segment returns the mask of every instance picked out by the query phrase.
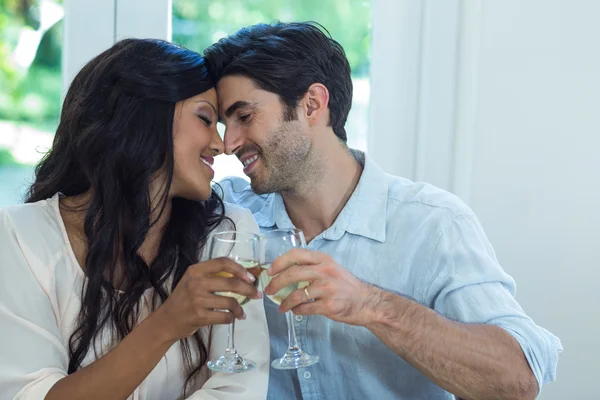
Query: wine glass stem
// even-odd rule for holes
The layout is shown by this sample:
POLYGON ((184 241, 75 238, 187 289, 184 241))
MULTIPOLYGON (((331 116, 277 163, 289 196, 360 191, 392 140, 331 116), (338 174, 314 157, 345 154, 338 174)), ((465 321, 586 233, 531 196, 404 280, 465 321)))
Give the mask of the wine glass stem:
POLYGON ((292 311, 288 311, 284 314, 286 314, 287 323, 288 327, 288 338, 289 342, 288 351, 299 351, 300 349, 297 339, 295 331, 293 314, 292 311))
POLYGON ((226 352, 229 353, 234 353, 236 352, 234 342, 235 319, 235 316, 232 323, 228 325, 227 342, 226 352))

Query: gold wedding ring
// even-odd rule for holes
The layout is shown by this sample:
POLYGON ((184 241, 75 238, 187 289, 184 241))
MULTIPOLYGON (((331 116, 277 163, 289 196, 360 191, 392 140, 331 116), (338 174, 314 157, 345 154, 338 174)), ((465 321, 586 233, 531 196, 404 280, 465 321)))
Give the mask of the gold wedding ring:
POLYGON ((312 299, 311 298, 308 291, 308 287, 307 285, 304 289, 304 292, 306 296, 307 300, 307 302, 311 302, 312 299))

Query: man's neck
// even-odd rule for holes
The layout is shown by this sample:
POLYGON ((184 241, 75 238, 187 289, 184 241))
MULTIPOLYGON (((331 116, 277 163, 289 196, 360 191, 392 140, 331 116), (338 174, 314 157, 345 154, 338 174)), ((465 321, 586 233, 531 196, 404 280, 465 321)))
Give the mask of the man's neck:
POLYGON ((319 169, 314 171, 318 175, 304 180, 304 184, 292 191, 283 192, 282 195, 288 216, 295 226, 303 231, 308 242, 332 225, 356 188, 362 172, 362 166, 352 155, 346 146, 336 141, 336 142, 327 146, 327 151, 323 153, 322 161, 319 169))

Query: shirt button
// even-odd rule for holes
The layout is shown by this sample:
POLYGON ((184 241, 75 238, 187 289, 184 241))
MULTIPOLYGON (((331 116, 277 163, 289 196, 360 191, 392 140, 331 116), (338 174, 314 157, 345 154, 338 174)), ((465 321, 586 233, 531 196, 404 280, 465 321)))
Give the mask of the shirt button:
POLYGON ((297 322, 301 322, 303 320, 303 316, 297 315, 296 314, 295 319, 297 322))
POLYGON ((305 371, 303 375, 305 379, 310 379, 312 376, 311 372, 309 371, 305 371))

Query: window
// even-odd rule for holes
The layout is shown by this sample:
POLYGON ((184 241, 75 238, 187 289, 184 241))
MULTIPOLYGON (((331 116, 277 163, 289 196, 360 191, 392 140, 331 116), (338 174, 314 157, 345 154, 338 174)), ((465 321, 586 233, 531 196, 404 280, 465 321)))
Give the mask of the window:
POLYGON ((62 1, 50 0, 32 1, 0 1, 0 198, 0 207, 21 202, 26 189, 32 180, 33 168, 50 146, 58 123, 61 102, 62 86, 62 26, 63 10, 62 1))
MULTIPOLYGON (((301 0, 255 0, 251 1, 239 0, 173 0, 172 41, 196 51, 201 52, 207 47, 222 37, 232 33, 245 26, 257 23, 278 20, 285 22, 294 21, 315 21, 323 25, 344 48, 352 69, 354 91, 352 108, 347 122, 348 144, 351 148, 366 149, 369 112, 370 85, 369 80, 371 36, 371 2, 362 0, 301 0)), ((232 175, 243 176, 241 165, 234 156, 217 157, 215 168, 217 181, 225 176, 232 175)))
MULTIPOLYGON (((371 28, 372 9, 377 3, 373 0, 331 0, 324 2, 317 0, 157 0, 150 3, 144 0, 115 0, 85 4, 60 0, 0 0, 0 207, 21 202, 26 189, 32 180, 33 168, 50 146, 58 123, 62 96, 65 86, 86 62, 122 37, 158 37, 174 41, 199 52, 223 36, 251 24, 276 20, 287 21, 315 21, 323 25, 345 49, 353 71, 354 98, 347 125, 349 144, 352 148, 366 149, 369 120, 371 28), (70 23, 63 28, 63 18, 66 13, 70 23), (171 18, 167 9, 172 13, 171 27, 167 22, 171 18), (167 33, 172 27, 172 37, 167 33), (164 18, 165 25, 159 23, 164 18)), ((216 181, 227 175, 243 176, 241 164, 233 157, 222 156, 216 159, 216 181)))

